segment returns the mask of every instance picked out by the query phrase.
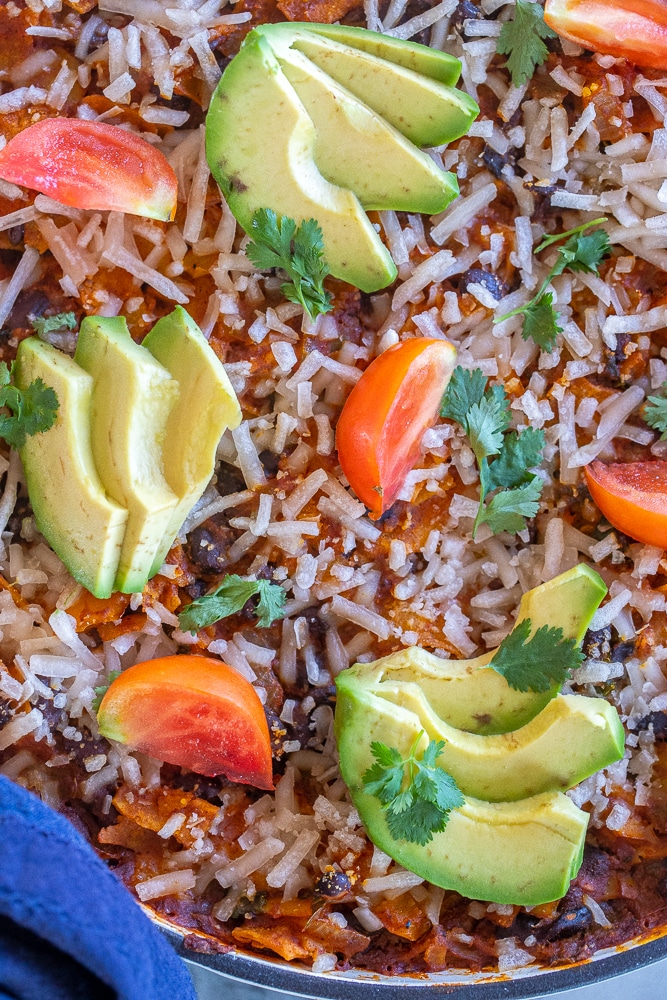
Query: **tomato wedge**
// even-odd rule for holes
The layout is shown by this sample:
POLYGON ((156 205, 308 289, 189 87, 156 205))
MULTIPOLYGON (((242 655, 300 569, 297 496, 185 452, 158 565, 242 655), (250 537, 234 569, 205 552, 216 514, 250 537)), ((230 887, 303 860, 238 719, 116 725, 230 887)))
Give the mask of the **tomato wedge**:
POLYGON ((586 48, 605 54, 626 58, 633 63, 663 70, 667 65, 667 3, 663 0, 546 0, 544 18, 547 24, 561 36, 586 48))
POLYGON ((613 526, 639 542, 667 549, 667 461, 656 461, 605 464, 596 460, 585 468, 588 487, 594 501, 602 513, 613 526))
POLYGON ((62 203, 79 209, 108 210, 123 212, 165 221, 173 218, 176 210, 177 180, 174 172, 163 154, 140 136, 125 129, 99 122, 64 118, 50 118, 35 123, 14 136, 0 152, 0 178, 38 191, 62 203))
POLYGON ((100 705, 98 719, 100 734, 165 761, 185 767, 207 776, 226 775, 229 779, 269 790, 273 789, 270 735, 263 707, 252 685, 226 664, 211 658, 189 655, 176 655, 139 663, 126 670, 111 684, 100 705))
POLYGON ((338 421, 336 440, 340 464, 354 492, 369 509, 371 518, 377 519, 392 505, 401 489, 408 473, 414 466, 419 455, 421 436, 436 420, 441 400, 455 366, 456 350, 446 339, 416 338, 390 348, 373 361, 365 371, 347 399, 338 421))

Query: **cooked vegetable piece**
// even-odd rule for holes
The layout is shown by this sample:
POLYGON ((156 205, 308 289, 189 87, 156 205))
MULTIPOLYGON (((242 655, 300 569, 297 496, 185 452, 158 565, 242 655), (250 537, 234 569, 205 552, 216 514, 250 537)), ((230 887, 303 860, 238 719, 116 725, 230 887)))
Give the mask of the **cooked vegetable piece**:
POLYGON ((610 523, 633 539, 651 545, 667 549, 667 461, 654 461, 605 464, 597 460, 585 468, 587 484, 593 500, 610 523))
POLYGON ((270 736, 264 710, 257 694, 251 684, 227 665, 212 658, 187 655, 175 655, 137 664, 125 671, 112 683, 103 698, 98 713, 99 730, 103 735, 160 759, 208 776, 223 774, 231 780, 266 789, 273 789, 270 736))
POLYGON ((667 64, 667 6, 663 0, 546 0, 544 19, 559 35, 584 47, 602 53, 624 58, 641 66, 647 66, 663 70, 667 64))
POLYGON ((176 211, 177 181, 174 172, 162 153, 139 136, 125 129, 99 122, 64 118, 49 118, 35 123, 16 135, 0 152, 0 178, 36 190, 62 203, 79 209, 112 210, 162 220, 172 220, 176 211))
POLYGON ((373 518, 377 518, 393 504, 417 458, 423 433, 436 420, 439 404, 453 370, 456 353, 449 341, 426 338, 416 338, 390 348, 372 362, 353 389, 344 406, 337 427, 336 441, 340 463, 353 490, 369 509, 373 518))

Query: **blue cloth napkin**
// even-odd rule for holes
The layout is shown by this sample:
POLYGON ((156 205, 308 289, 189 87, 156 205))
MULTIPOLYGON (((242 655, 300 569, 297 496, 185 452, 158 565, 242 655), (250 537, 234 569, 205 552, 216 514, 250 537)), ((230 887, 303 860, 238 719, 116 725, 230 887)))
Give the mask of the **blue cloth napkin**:
POLYGON ((0 776, 0 1000, 173 1000, 196 1000, 188 970, 131 896, 67 819, 44 805, 36 796, 0 776))

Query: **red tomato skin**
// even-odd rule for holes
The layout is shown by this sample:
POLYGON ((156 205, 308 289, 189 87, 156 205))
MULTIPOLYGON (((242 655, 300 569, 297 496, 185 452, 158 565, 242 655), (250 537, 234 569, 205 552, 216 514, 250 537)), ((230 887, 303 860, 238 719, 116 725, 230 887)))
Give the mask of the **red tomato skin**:
POLYGON ((613 526, 639 542, 667 549, 667 461, 654 461, 631 463, 613 463, 608 465, 596 460, 584 469, 591 496, 602 513, 613 526))
POLYGON ((263 707, 252 685, 229 666, 212 658, 187 655, 175 655, 137 664, 127 669, 110 686, 101 703, 98 714, 99 729, 103 735, 167 762, 185 767, 207 776, 226 775, 230 780, 269 790, 273 789, 270 734, 263 707))
POLYGON ((336 431, 336 442, 340 464, 354 492, 369 509, 371 518, 377 519, 393 504, 409 472, 414 466, 420 452, 420 441, 425 430, 436 421, 441 400, 455 365, 456 351, 452 344, 445 340, 429 338, 415 338, 389 348, 370 364, 352 390, 341 412, 336 431))
POLYGON ((546 0, 544 18, 547 24, 560 35, 586 48, 605 54, 626 58, 633 63, 658 69, 667 69, 667 3, 663 0, 546 0))
POLYGON ((61 118, 49 118, 35 123, 13 137, 0 152, 0 177, 13 183, 36 190, 64 204, 81 209, 118 211, 166 221, 173 218, 176 210, 177 182, 174 172, 162 153, 139 136, 122 128, 95 121, 61 118))

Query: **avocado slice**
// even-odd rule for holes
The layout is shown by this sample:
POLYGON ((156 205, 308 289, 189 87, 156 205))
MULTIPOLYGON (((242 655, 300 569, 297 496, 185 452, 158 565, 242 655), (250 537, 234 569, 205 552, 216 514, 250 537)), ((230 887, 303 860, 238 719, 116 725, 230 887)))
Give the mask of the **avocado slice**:
POLYGON ((275 24, 258 26, 259 31, 269 27, 271 36, 280 32, 290 37, 295 30, 304 31, 321 36, 373 55, 424 76, 450 86, 455 86, 460 76, 461 70, 460 60, 449 54, 425 45, 362 28, 338 24, 321 24, 313 22, 280 22, 275 24))
POLYGON ((195 322, 180 305, 172 313, 160 319, 144 339, 142 345, 170 374, 179 386, 179 396, 168 417, 166 431, 168 446, 163 453, 163 468, 165 479, 178 500, 150 571, 150 576, 158 572, 184 520, 204 491, 214 472, 217 447, 225 430, 239 426, 242 416, 238 401, 224 368, 195 322))
POLYGON ((374 740, 393 747, 399 730, 402 743, 408 751, 421 732, 425 733, 417 747, 423 752, 431 739, 445 741, 445 746, 436 763, 454 778, 463 793, 478 799, 494 802, 519 800, 548 791, 565 791, 622 756, 624 751, 624 731, 616 709, 603 699, 558 695, 526 726, 512 732, 491 736, 466 733, 447 725, 435 712, 418 684, 398 681, 367 687, 345 670, 337 680, 336 726, 341 761, 349 774, 360 775, 373 763, 369 747, 374 740))
POLYGON ((394 838, 388 829, 385 812, 378 799, 366 793, 358 786, 350 785, 352 798, 373 843, 407 869, 435 884, 458 892, 465 897, 498 903, 529 906, 554 901, 564 896, 581 865, 588 819, 588 814, 581 810, 563 793, 552 792, 509 803, 488 803, 467 797, 463 806, 451 812, 445 831, 435 834, 430 842, 423 846, 394 838))
MULTIPOLYGON (((515 691, 500 674, 488 666, 494 655, 495 649, 470 660, 444 660, 417 647, 410 646, 371 663, 355 665, 339 676, 346 678, 354 673, 360 676, 364 684, 405 681, 417 683, 436 714, 452 727, 474 733, 490 735, 512 731, 523 726, 536 716, 558 692, 557 685, 542 693, 515 691)), ((581 641, 598 606, 607 592, 607 588, 598 574, 583 563, 522 595, 517 622, 530 617, 534 631, 545 625, 562 628, 564 637, 581 641)))
POLYGON ((39 529, 62 560, 75 580, 97 597, 108 598, 112 593, 128 516, 127 510, 112 501, 106 494, 96 470, 91 447, 90 418, 93 379, 68 356, 35 337, 30 337, 20 343, 14 373, 16 385, 23 390, 37 377, 55 390, 59 403, 55 423, 47 431, 29 436, 20 451, 32 506, 39 529))
MULTIPOLYGON (((304 54, 323 71, 370 107, 417 146, 425 147, 446 144, 464 135, 480 111, 476 102, 466 93, 365 51, 316 34, 308 30, 297 31, 293 28, 293 38, 291 46, 304 54)), ((273 36, 280 37, 273 25, 267 24, 255 30, 270 42, 273 36)))
POLYGON ((74 360, 93 378, 91 413, 92 452, 99 477, 108 495, 128 510, 128 519, 114 589, 127 593, 142 591, 179 499, 169 488, 162 473, 162 451, 166 436, 168 416, 178 397, 178 384, 147 350, 133 342, 124 318, 88 317, 82 321, 74 360))
POLYGON ((435 214, 443 210, 459 193, 457 177, 440 169, 430 157, 343 87, 339 85, 305 56, 289 46, 290 35, 279 33, 268 38, 282 69, 315 126, 316 138, 314 156, 317 167, 329 182, 353 190, 365 209, 389 209, 435 214))
POLYGON ((214 95, 206 120, 206 147, 209 166, 238 222, 249 234, 254 213, 261 208, 269 208, 298 222, 316 218, 322 230, 325 258, 332 274, 370 293, 391 283, 398 273, 390 255, 352 192, 329 183, 317 169, 314 157, 316 136, 313 124, 285 75, 267 40, 256 32, 251 32, 239 53, 226 68, 214 95))

